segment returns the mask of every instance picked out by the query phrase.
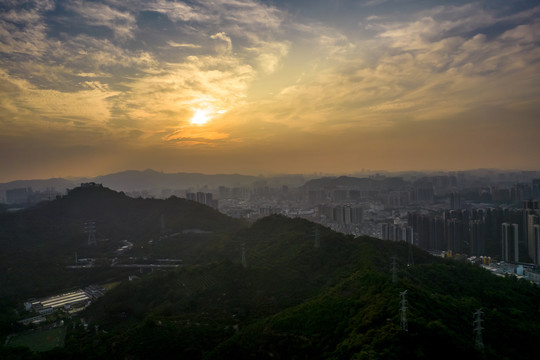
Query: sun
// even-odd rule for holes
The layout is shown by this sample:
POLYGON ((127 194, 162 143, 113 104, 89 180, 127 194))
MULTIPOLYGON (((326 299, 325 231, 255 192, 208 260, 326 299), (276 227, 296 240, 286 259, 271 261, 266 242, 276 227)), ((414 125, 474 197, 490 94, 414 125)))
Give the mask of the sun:
POLYGON ((192 124, 197 125, 201 125, 205 124, 211 120, 212 119, 208 116, 207 112, 201 109, 197 109, 194 114, 190 121, 191 123, 192 124))

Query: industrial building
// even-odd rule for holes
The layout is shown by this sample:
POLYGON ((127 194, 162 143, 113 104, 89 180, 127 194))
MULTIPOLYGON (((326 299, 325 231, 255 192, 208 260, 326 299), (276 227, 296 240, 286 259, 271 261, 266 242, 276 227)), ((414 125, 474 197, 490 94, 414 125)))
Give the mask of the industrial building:
POLYGON ((50 314, 61 308, 68 309, 84 307, 92 298, 83 290, 74 291, 37 300, 30 300, 24 304, 27 310, 32 310, 42 315, 50 314))

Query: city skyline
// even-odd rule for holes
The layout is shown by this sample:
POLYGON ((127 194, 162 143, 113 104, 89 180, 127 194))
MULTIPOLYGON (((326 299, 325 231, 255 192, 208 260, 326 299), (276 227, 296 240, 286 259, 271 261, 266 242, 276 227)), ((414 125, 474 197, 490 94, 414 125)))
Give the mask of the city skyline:
POLYGON ((186 1, 73 1, 27 0, 0 3, 0 145, 0 183, 20 179, 100 175, 126 170, 151 168, 170 172, 269 174, 274 173, 356 173, 365 168, 392 171, 417 170, 463 170, 479 168, 538 170, 540 100, 540 6, 528 1, 475 1, 427 2, 379 0, 361 1, 256 1, 248 0, 186 1))

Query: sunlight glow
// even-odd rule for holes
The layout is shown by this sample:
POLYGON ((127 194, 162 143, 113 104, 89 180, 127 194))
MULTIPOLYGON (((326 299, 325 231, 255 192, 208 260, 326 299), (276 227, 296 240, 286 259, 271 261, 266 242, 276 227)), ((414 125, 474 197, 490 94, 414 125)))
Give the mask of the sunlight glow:
POLYGON ((201 125, 205 124, 211 120, 212 119, 208 116, 207 112, 201 109, 197 109, 194 114, 190 121, 191 123, 192 124, 197 125, 201 125))

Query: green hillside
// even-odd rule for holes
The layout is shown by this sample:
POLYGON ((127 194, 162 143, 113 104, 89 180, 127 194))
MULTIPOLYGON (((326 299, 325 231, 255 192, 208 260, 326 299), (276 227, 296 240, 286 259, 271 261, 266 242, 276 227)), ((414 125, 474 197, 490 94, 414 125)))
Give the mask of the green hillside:
MULTIPOLYGON (((68 329, 64 348, 35 354, 18 348, 1 348, 0 357, 47 359, 52 358, 75 358, 148 359, 153 358, 224 359, 423 359, 468 357, 503 359, 536 358, 535 339, 540 338, 538 315, 540 304, 540 289, 524 280, 497 277, 476 266, 454 261, 443 261, 407 244, 384 241, 367 237, 355 238, 338 233, 305 220, 271 216, 246 226, 212 211, 204 213, 211 225, 185 210, 186 205, 195 213, 198 205, 178 199, 163 201, 124 199, 122 194, 115 194, 117 209, 91 212, 112 234, 123 231, 120 222, 139 227, 140 245, 156 230, 162 213, 168 214, 169 233, 192 228, 207 231, 159 242, 161 249, 189 255, 193 260, 174 270, 154 273, 120 285, 92 304, 81 316, 88 325, 84 328, 77 318, 68 329), (476 348, 473 330, 473 312, 483 310, 483 349, 476 348), (408 331, 401 329, 400 294, 406 290, 408 305, 406 310, 408 331), (396 277, 394 282, 390 265, 395 257, 396 277), (145 206, 135 204, 152 204, 152 212, 145 213, 145 206), (128 220, 137 217, 137 226, 128 220), (106 225, 109 217, 116 220, 106 225)), ((71 195, 52 204, 59 213, 70 202, 80 205, 71 195)), ((92 200, 84 197, 86 211, 103 208, 98 196, 92 200)), ((84 215, 70 213, 65 218, 81 219, 84 215)))
POLYGON ((124 274, 121 270, 104 267, 90 270, 67 270, 65 266, 74 264, 76 254, 81 258, 95 258, 107 264, 115 249, 122 245, 122 240, 129 240, 134 246, 129 256, 184 258, 186 262, 196 263, 200 261, 207 261, 212 251, 203 249, 215 246, 218 239, 226 238, 243 224, 199 203, 173 197, 166 200, 130 198, 125 195, 100 186, 74 188, 68 195, 50 202, 45 202, 17 212, 0 214, 0 275, 3 280, 0 290, 0 297, 15 297, 20 300, 33 296, 38 297, 66 288, 85 285, 124 274), (88 234, 86 224, 90 221, 94 222, 96 245, 88 246, 88 234), (201 234, 190 234, 191 229, 201 230, 201 234), (167 237, 175 233, 176 237, 167 237))

